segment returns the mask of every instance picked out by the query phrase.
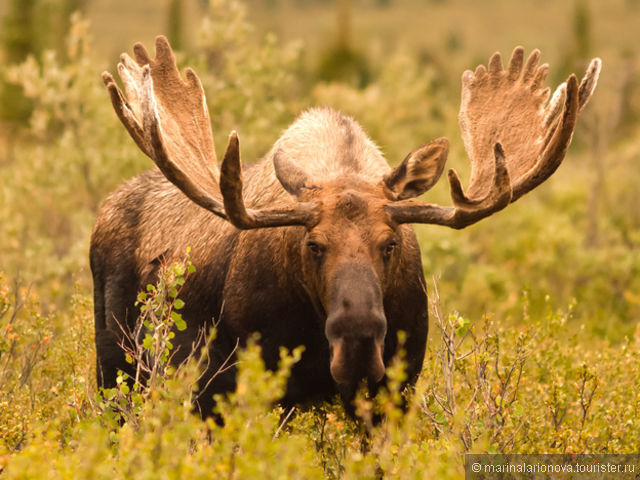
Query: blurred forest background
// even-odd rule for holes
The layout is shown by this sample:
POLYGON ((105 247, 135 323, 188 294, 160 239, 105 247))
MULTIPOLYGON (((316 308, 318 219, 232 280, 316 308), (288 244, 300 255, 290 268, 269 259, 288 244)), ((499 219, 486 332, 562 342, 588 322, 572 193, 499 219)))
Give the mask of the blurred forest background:
MULTIPOLYGON (((640 305, 640 57, 637 52, 640 23, 640 1, 548 0, 167 0, 0 0, 0 392, 0 468, 52 431, 62 452, 74 452, 75 425, 105 415, 95 403, 90 271, 88 265, 89 236, 100 201, 126 179, 152 166, 118 123, 99 75, 104 70, 115 72, 119 54, 141 40, 151 51, 156 34, 167 34, 182 66, 193 66, 204 84, 218 149, 234 128, 242 138, 244 161, 260 158, 303 108, 328 104, 357 119, 394 165, 416 146, 441 135, 452 140, 449 164, 468 179, 468 164, 457 126, 461 73, 485 62, 496 49, 508 57, 515 45, 539 49, 551 68, 547 84, 554 88, 572 72, 582 75, 590 57, 603 59, 603 71, 594 98, 582 114, 565 162, 547 182, 509 208, 461 232, 434 226, 416 226, 430 292, 440 291, 432 313, 428 375, 435 383, 431 395, 423 395, 424 442, 435 442, 440 450, 460 453, 480 444, 485 451, 637 451, 637 439, 621 427, 616 446, 593 439, 602 425, 627 425, 628 418, 607 416, 626 401, 631 415, 640 413, 640 399, 627 390, 637 390, 640 305), (478 398, 461 379, 455 390, 437 382, 464 370, 441 360, 438 352, 450 320, 454 334, 465 335, 471 325, 493 325, 475 340, 503 338, 509 361, 518 366, 520 335, 535 324, 535 341, 528 343, 531 373, 522 401, 507 403, 515 423, 507 435, 505 384, 495 392, 490 385, 482 408, 474 409, 478 398), (524 417, 539 415, 539 443, 519 443, 524 417), (457 394, 467 399, 466 417, 451 406, 457 394), (599 402, 600 416, 585 406, 590 384, 596 385, 589 401, 599 402), (51 424, 61 409, 70 414, 63 426, 51 424), (619 393, 604 395, 603 378, 619 393), (586 364, 600 364, 602 371, 590 371, 586 364), (541 352, 556 362, 547 366, 541 352), (620 371, 629 374, 618 386, 620 371)), ((346 476, 361 459, 336 437, 334 445, 317 432, 316 417, 301 417, 314 443, 324 476, 346 476)), ((442 204, 451 203, 445 180, 423 198, 442 204)), ((459 463, 431 458, 431 464, 459 473, 459 463)), ((503 381, 497 359, 494 372, 503 381)))

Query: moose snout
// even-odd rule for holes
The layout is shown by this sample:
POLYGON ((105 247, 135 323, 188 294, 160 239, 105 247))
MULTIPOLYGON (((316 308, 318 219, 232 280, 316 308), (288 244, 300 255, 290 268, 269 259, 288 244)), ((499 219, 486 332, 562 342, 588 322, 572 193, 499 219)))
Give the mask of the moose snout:
POLYGON ((377 383, 382 379, 385 373, 385 368, 383 360, 383 342, 378 341, 370 337, 344 337, 330 342, 331 357, 330 364, 330 371, 333 378, 337 383, 351 385, 355 384, 364 379, 377 383))
POLYGON ((381 290, 375 277, 369 269, 353 268, 344 268, 336 277, 329 305, 329 313, 325 327, 325 334, 330 346, 330 371, 333 378, 337 383, 354 385, 364 379, 377 383, 384 377, 385 369, 383 360, 384 344, 387 328, 387 321, 384 313, 381 290))

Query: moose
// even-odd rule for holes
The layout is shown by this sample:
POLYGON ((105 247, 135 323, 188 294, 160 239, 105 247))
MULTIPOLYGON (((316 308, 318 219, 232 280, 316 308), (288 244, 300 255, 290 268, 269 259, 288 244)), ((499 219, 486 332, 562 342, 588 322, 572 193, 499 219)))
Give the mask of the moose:
POLYGON ((183 286, 185 330, 175 332, 173 361, 179 363, 203 344, 197 333, 216 324, 217 336, 208 347, 209 362, 202 373, 195 408, 203 417, 212 415, 214 395, 235 389, 235 367, 219 370, 236 348, 257 333, 267 369, 277 369, 280 348, 304 346, 302 357, 292 370, 282 404, 293 405, 339 394, 347 411, 354 414, 353 399, 361 386, 375 392, 386 380, 385 369, 401 347, 405 352, 408 385, 414 384, 423 365, 428 329, 428 302, 420 251, 411 223, 437 224, 460 230, 494 214, 544 182, 560 165, 570 144, 578 115, 594 92, 602 62, 593 58, 580 84, 573 74, 551 94, 543 85, 549 65, 539 64, 540 52, 535 49, 525 61, 523 47, 515 48, 505 70, 499 52, 492 56, 487 65, 463 73, 459 120, 463 142, 471 164, 470 183, 465 191, 455 170, 448 170, 452 207, 415 200, 439 181, 450 147, 447 138, 435 139, 413 150, 393 169, 356 120, 326 106, 304 111, 276 142, 263 159, 243 170, 237 132, 231 132, 220 168, 216 158, 207 104, 201 83, 192 69, 186 68, 184 81, 167 38, 158 36, 154 59, 139 42, 133 48, 135 60, 125 53, 117 67, 124 93, 107 71, 102 75, 116 114, 142 152, 158 166, 129 180, 103 202, 91 237, 90 259, 94 288, 98 386, 115 387, 118 369, 130 373, 133 367, 125 361, 126 331, 132 331, 138 318, 137 292, 156 280, 162 263, 182 259, 188 245, 196 269, 183 286), (402 346, 397 338, 400 331, 406 334, 402 346))

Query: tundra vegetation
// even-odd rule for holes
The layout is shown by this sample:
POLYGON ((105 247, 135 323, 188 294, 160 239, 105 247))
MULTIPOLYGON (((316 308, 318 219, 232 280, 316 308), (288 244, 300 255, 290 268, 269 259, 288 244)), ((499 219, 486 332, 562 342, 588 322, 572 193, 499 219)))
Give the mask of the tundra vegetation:
MULTIPOLYGON (((323 53, 336 46, 292 41, 305 22, 295 20, 307 9, 322 19, 338 7, 328 2, 239 2, 213 0, 194 28, 181 33, 184 43, 178 64, 194 66, 205 88, 217 144, 226 144, 226 133, 236 128, 243 139, 243 158, 259 158, 302 109, 324 103, 355 117, 390 159, 401 159, 411 147, 445 134, 452 140, 449 161, 465 179, 469 169, 457 126, 461 72, 485 61, 494 50, 509 51, 517 44, 541 48, 544 61, 561 66, 559 81, 570 71, 583 71, 590 56, 601 56, 605 65, 596 96, 583 113, 566 160, 554 176, 535 192, 482 223, 460 232, 433 226, 416 226, 430 297, 430 337, 424 365, 414 390, 398 391, 405 378, 402 356, 390 366, 391 392, 356 401, 360 423, 348 419, 337 401, 296 408, 293 414, 273 405, 301 351, 282 352, 279 371, 266 372, 255 344, 239 353, 237 390, 217 403, 224 425, 201 421, 190 409, 199 370, 195 360, 176 370, 166 362, 172 351, 171 324, 181 322, 181 285, 194 268, 187 250, 182 262, 165 265, 160 280, 138 296, 145 322, 142 342, 128 354, 147 369, 148 381, 131 386, 122 378, 101 397, 96 390, 93 320, 88 254, 89 235, 100 201, 122 181, 150 167, 114 116, 99 75, 136 39, 136 19, 123 46, 109 52, 108 40, 91 34, 106 27, 87 1, 84 13, 33 31, 65 39, 63 47, 40 39, 15 39, 16 5, 27 5, 21 15, 40 2, 5 2, 0 70, 2 89, 0 146, 0 469, 7 478, 321 478, 375 478, 383 472, 391 478, 462 478, 464 452, 557 453, 634 453, 640 449, 640 329, 640 215, 637 205, 640 94, 635 47, 625 36, 640 19, 637 2, 517 2, 491 1, 491 14, 514 19, 499 36, 484 35, 480 14, 473 16, 476 1, 413 2, 421 15, 450 20, 439 40, 421 44, 416 40, 423 32, 410 21, 404 29, 394 2, 351 2, 350 24, 377 27, 380 15, 392 17, 405 36, 398 45, 360 42, 358 34, 342 34, 357 61, 348 68, 367 68, 367 73, 335 77, 324 69, 323 53), (279 37, 263 33, 276 13, 290 17, 279 37), (523 28, 526 22, 540 26, 541 15, 553 28, 523 28), (468 26, 452 23, 461 13, 470 15, 468 26), (387 414, 378 426, 370 421, 375 411, 387 414), (409 411, 401 413, 402 395, 409 411)), ((425 200, 447 205, 450 193, 440 184, 425 200)))

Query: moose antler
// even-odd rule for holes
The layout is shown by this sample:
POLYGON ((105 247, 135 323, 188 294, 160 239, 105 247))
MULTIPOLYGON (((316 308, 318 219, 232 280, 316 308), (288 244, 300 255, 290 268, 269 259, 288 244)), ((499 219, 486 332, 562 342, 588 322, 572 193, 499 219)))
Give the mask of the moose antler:
POLYGON ((207 106, 201 83, 192 69, 186 69, 187 82, 183 81, 177 68, 175 57, 165 36, 158 36, 156 40, 156 58, 152 60, 143 45, 137 42, 134 47, 135 60, 123 53, 117 68, 126 92, 126 99, 108 71, 103 73, 103 78, 116 113, 140 149, 151 158, 169 180, 181 189, 192 201, 226 219, 222 202, 215 197, 219 196, 218 180, 219 176, 207 106))
POLYGON ((186 82, 181 79, 173 52, 167 39, 160 35, 156 39, 156 58, 152 60, 142 43, 134 44, 135 61, 124 52, 117 68, 126 93, 126 98, 109 72, 103 72, 103 78, 116 113, 139 148, 154 161, 166 177, 193 201, 200 206, 229 221, 238 228, 243 229, 305 224, 313 219, 312 205, 299 203, 289 207, 264 210, 246 210, 242 196, 243 186, 238 139, 234 131, 231 135, 220 172, 217 166, 209 116, 201 83, 194 71, 186 68, 186 82))
POLYGON ((496 53, 491 57, 487 69, 481 65, 474 72, 465 71, 462 77, 462 95, 459 119, 464 143, 471 165, 470 185, 466 193, 462 189, 460 180, 453 168, 448 174, 454 207, 447 207, 410 201, 394 202, 386 207, 397 223, 432 223, 458 228, 463 228, 504 208, 546 180, 560 165, 570 143, 579 111, 585 106, 595 88, 601 67, 601 61, 597 58, 592 60, 579 86, 573 73, 556 91, 548 104, 549 88, 541 88, 548 72, 548 64, 538 65, 540 51, 534 50, 524 64, 523 47, 517 47, 513 52, 507 70, 503 69, 500 53, 496 53))

